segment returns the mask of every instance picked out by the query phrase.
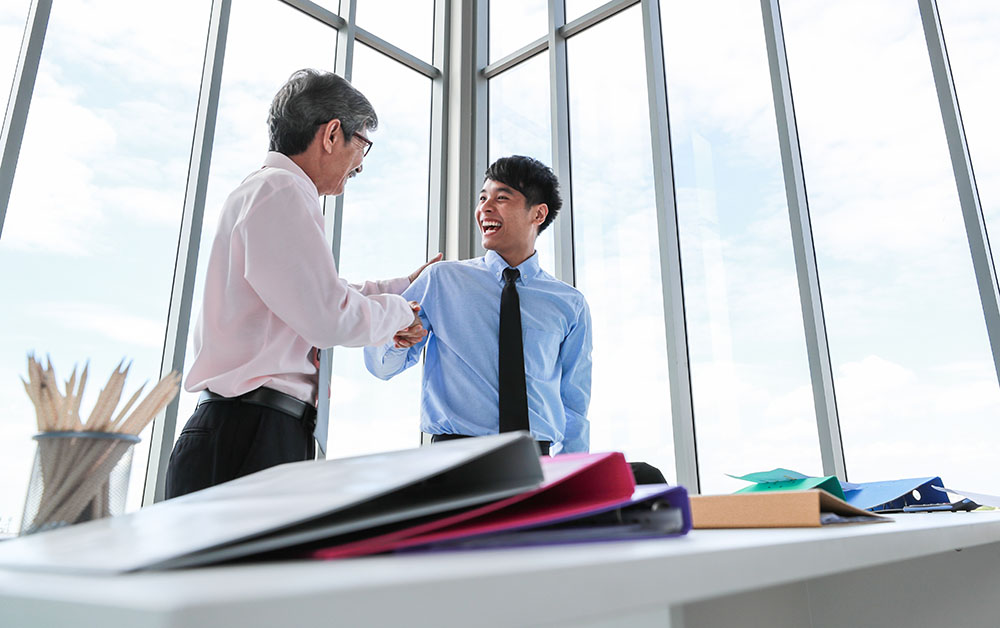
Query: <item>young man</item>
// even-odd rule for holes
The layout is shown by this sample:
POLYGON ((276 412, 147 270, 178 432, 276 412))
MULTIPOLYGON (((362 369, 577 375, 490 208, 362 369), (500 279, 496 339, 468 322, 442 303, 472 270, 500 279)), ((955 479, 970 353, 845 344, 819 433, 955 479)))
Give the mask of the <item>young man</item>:
POLYGON ((436 263, 430 267, 402 294, 405 299, 420 302, 419 318, 428 335, 424 338, 412 335, 413 330, 396 335, 395 341, 365 349, 365 362, 371 374, 386 380, 417 363, 426 344, 420 428, 436 441, 530 428, 544 454, 557 443, 559 452, 584 452, 589 450, 589 423, 586 416, 590 396, 592 343, 589 308, 581 292, 542 271, 534 248, 537 235, 554 220, 561 206, 557 179, 549 168, 529 157, 516 156, 499 159, 488 168, 475 213, 486 255, 476 259, 436 263))
MULTIPOLYGON (((167 469, 166 494, 169 499, 275 465, 313 458, 318 375, 314 349, 337 345, 358 346, 386 341, 399 331, 418 324, 414 305, 399 295, 421 271, 393 280, 352 285, 340 278, 325 236, 319 196, 341 194, 348 180, 363 170, 362 162, 372 144, 366 135, 378 125, 372 104, 346 80, 332 73, 304 70, 295 73, 274 97, 269 114, 270 149, 261 168, 248 176, 226 199, 208 260, 203 304, 194 329, 194 358, 184 385, 189 392, 203 391, 196 409, 175 444, 167 469)), ((419 330, 410 329, 411 338, 419 339, 419 330)))

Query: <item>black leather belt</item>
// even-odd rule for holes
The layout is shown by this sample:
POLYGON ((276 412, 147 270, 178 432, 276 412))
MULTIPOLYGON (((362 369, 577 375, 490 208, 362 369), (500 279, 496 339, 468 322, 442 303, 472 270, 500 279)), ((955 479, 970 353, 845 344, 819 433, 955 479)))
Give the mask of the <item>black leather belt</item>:
POLYGON ((207 390, 202 392, 198 401, 198 407, 204 403, 219 402, 238 402, 260 406, 279 411, 300 420, 315 422, 316 408, 310 404, 295 397, 269 388, 262 387, 235 397, 225 397, 207 390))
MULTIPOLYGON (((472 436, 454 434, 434 434, 430 436, 433 443, 451 440, 470 438, 472 436)), ((551 441, 536 441, 542 455, 550 455, 551 441)))

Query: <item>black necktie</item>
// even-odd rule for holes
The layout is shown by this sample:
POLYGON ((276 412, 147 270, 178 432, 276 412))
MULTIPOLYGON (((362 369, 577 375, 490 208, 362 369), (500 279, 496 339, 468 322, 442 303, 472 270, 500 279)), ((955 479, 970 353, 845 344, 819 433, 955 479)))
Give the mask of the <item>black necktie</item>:
POLYGON ((499 432, 507 432, 521 430, 529 430, 528 409, 524 365, 523 346, 519 298, 515 282, 519 276, 519 270, 507 267, 503 272, 505 283, 502 291, 500 307, 499 338, 499 432))

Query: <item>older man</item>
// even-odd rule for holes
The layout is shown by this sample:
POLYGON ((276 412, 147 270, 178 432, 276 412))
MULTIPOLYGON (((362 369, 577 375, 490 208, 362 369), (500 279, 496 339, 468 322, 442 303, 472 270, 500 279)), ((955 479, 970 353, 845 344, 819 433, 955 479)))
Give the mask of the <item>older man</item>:
POLYGON ((167 498, 185 494, 275 465, 314 457, 313 433, 318 380, 316 348, 379 344, 410 327, 409 338, 421 337, 417 307, 399 295, 422 270, 398 279, 353 285, 340 278, 325 236, 319 196, 341 194, 349 178, 362 172, 362 161, 372 145, 367 133, 377 127, 377 117, 370 102, 344 79, 332 73, 303 70, 294 73, 273 99, 268 118, 270 149, 261 168, 248 176, 226 199, 208 260, 202 309, 194 330, 195 356, 184 386, 189 392, 202 391, 196 410, 181 433, 171 455, 166 478, 167 498))

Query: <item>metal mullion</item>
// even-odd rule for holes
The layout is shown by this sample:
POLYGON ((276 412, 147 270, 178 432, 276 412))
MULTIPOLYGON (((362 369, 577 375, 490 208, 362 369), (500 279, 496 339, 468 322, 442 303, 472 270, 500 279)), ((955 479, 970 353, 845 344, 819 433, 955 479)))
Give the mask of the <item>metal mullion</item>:
POLYGON ((3 226, 13 184, 15 173, 41 57, 43 46, 52 5, 52 0, 35 0, 29 9, 17 64, 7 106, 0 138, 0 146, 3 152, 0 158, 0 235, 2 235, 3 226))
POLYGON ((427 229, 426 252, 428 258, 445 250, 447 234, 447 182, 449 94, 448 83, 450 79, 450 0, 435 0, 434 6, 433 61, 434 65, 441 70, 439 75, 431 80, 431 103, 427 229))
POLYGON ((461 155, 459 188, 460 192, 456 209, 459 260, 485 254, 472 213, 483 181, 483 175, 488 165, 488 124, 489 112, 488 81, 482 71, 488 64, 489 0, 472 0, 472 16, 462 28, 462 42, 463 58, 472 61, 464 66, 460 79, 461 87, 460 111, 469 113, 460 117, 461 138, 468 138, 468 145, 461 148, 469 151, 467 155, 461 155))
POLYGON ((1000 293, 986 225, 964 128, 936 0, 917 0, 920 12, 954 174, 973 264, 996 372, 1000 380, 1000 293))
MULTIPOLYGON (((319 380, 317 398, 317 418, 314 433, 317 444, 317 458, 326 458, 329 430, 333 348, 324 348, 320 352, 319 380)), ((356 35, 356 20, 357 0, 348 0, 348 16, 345 26, 337 30, 337 44, 335 64, 335 72, 350 82, 353 72, 354 50, 356 35)), ((340 254, 342 238, 342 227, 345 192, 334 198, 332 229, 332 252, 336 266, 340 269, 340 254)), ((329 207, 328 199, 324 197, 324 209, 329 207)))
POLYGON ((285 4, 319 21, 339 30, 347 25, 347 21, 342 17, 331 11, 308 0, 278 0, 285 4))
POLYGON ((678 221, 663 49, 661 20, 659 0, 642 0, 641 5, 646 66, 647 95, 648 99, 659 248, 660 270, 668 363, 668 374, 677 482, 695 493, 700 492, 700 486, 686 317, 678 221))
POLYGON ((483 76, 488 80, 494 78, 498 75, 511 68, 516 66, 542 52, 548 48, 549 40, 548 35, 537 40, 506 56, 499 60, 488 65, 483 71, 483 76))
POLYGON ((761 0, 762 13, 786 192, 799 291, 824 475, 834 475, 843 480, 847 479, 845 463, 825 320, 822 302, 804 175, 778 0, 761 0))
POLYGON ((356 27, 355 39, 398 62, 422 74, 428 78, 434 79, 441 75, 438 68, 367 31, 356 27))
POLYGON ((550 104, 552 147, 552 168, 559 180, 564 203, 559 218, 550 226, 554 231, 555 276, 570 285, 576 285, 574 260, 572 182, 571 167, 566 40, 559 35, 559 30, 565 23, 565 0, 548 0, 548 40, 550 76, 550 104))
MULTIPOLYGON (((212 154, 231 5, 231 0, 213 0, 212 6, 184 201, 160 372, 161 376, 170 371, 183 371, 191 314, 203 219, 212 154)), ((154 421, 150 438, 150 447, 142 503, 148 505, 164 498, 165 473, 176 429, 179 399, 175 398, 154 421)))
POLYGON ((609 18, 641 1, 639 0, 615 0, 597 8, 565 25, 560 27, 559 31, 559 35, 564 38, 569 38, 609 18))
MULTIPOLYGON (((333 348, 326 348, 319 351, 318 387, 317 392, 317 423, 313 433, 317 443, 317 459, 326 459, 330 409, 333 348)), ((322 202, 327 239, 332 251, 335 262, 339 269, 339 262, 343 213, 342 204, 335 201, 330 203, 330 197, 324 195, 322 202), (333 204, 333 212, 328 210, 333 204)))
MULTIPOLYGON (((429 156, 426 255, 428 259, 440 252, 445 252, 447 244, 448 151, 449 133, 449 93, 451 44, 451 0, 434 0, 433 48, 432 59, 435 66, 441 70, 440 75, 432 80, 431 89, 430 135, 429 156)), ((430 437, 419 430, 418 443, 422 445, 430 437)))

